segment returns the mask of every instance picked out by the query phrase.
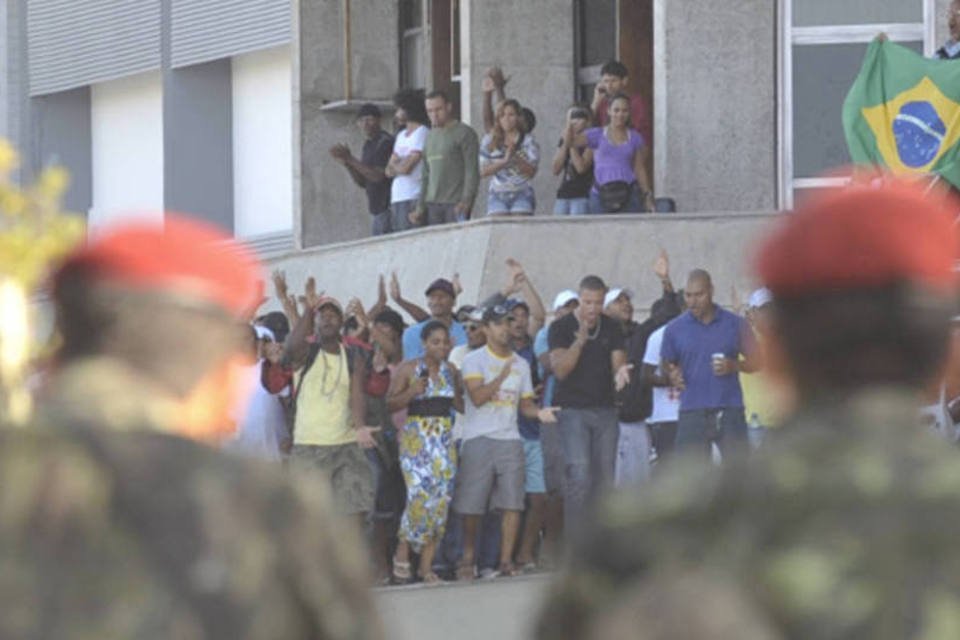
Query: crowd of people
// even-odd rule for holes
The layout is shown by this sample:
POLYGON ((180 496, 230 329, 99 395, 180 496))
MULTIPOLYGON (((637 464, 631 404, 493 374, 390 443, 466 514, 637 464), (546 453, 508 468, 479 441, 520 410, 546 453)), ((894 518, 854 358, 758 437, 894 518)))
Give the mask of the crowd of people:
MULTIPOLYGON (((443 91, 402 90, 395 95, 394 136, 381 128, 382 111, 372 103, 361 105, 356 119, 365 141, 359 158, 354 156, 347 145, 340 143, 330 149, 331 158, 345 166, 355 184, 366 192, 373 236, 419 227, 470 220, 481 181, 487 181, 486 216, 534 215, 538 199, 532 182, 539 168, 542 153, 533 132, 538 122, 533 111, 504 93, 508 80, 499 68, 488 69, 482 83, 483 128, 480 134, 453 117, 453 103, 443 91)), ((629 71, 621 62, 611 61, 603 65, 591 104, 572 104, 567 111, 550 167, 559 180, 554 209, 555 215, 574 215, 655 211, 650 170, 650 126, 647 104, 642 96, 628 93, 629 71)))
POLYGON ((551 323, 541 297, 518 260, 507 259, 505 286, 477 304, 457 304, 462 289, 458 275, 437 278, 424 290, 425 309, 404 297, 396 274, 380 278, 376 303, 366 310, 357 297, 345 305, 321 292, 311 277, 300 296, 291 295, 283 272, 273 273, 275 294, 284 311, 258 316, 249 335, 256 360, 249 379, 257 387, 245 411, 238 411, 238 432, 228 447, 275 461, 288 459, 292 467, 318 469, 331 480, 337 506, 369 531, 372 559, 382 585, 509 576, 555 566, 561 538, 581 526, 593 501, 606 487, 641 485, 678 450, 700 451, 708 463, 748 444, 748 422, 756 435, 774 422, 760 405, 768 396, 760 381, 750 379, 746 406, 740 384, 759 370, 763 317, 772 298, 762 289, 752 294, 745 318, 715 304, 711 276, 701 269, 690 273, 683 291, 674 291, 667 253, 662 250, 651 270, 663 289, 644 322, 636 322, 632 291, 590 275, 553 298, 551 323), (403 312, 415 321, 407 327, 403 312))

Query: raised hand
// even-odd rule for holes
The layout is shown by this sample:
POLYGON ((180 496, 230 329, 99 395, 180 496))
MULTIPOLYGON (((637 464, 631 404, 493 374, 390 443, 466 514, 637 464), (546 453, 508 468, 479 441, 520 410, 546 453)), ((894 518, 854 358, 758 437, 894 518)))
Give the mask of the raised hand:
POLYGON ((401 299, 401 293, 399 281, 395 271, 391 272, 390 287, 390 295, 391 299, 398 303, 399 303, 401 299))
POLYGON ((306 281, 303 301, 307 308, 312 311, 315 311, 319 305, 323 292, 317 293, 315 278, 311 276, 306 281))
POLYGON ((669 259, 665 249, 661 248, 658 256, 654 264, 654 273, 662 280, 668 279, 670 277, 669 264, 669 259))
POLYGON ((458 297, 462 293, 463 289, 461 282, 459 273, 454 273, 451 282, 453 286, 455 297, 458 297))
POLYGON ((489 74, 489 69, 482 79, 481 84, 481 89, 483 93, 492 93, 495 89, 495 84, 493 78, 489 74))
POLYGON ((741 315, 743 310, 743 302, 741 297, 737 289, 735 284, 731 286, 731 309, 736 315, 741 315))
POLYGON ((284 270, 277 269, 273 271, 271 276, 274 287, 275 296, 282 302, 286 300, 289 296, 288 287, 284 270))
POLYGON ((384 275, 380 273, 378 280, 378 294, 377 305, 381 307, 385 307, 388 301, 387 294, 385 279, 384 275))

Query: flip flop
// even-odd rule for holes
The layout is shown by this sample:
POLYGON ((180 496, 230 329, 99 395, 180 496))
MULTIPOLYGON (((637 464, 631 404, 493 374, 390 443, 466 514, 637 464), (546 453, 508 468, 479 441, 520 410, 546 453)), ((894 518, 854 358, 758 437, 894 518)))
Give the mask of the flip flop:
POLYGON ((461 565, 457 568, 456 577, 457 581, 473 581, 476 579, 476 575, 475 568, 471 565, 461 565))
POLYGON ((425 586, 437 586, 443 584, 444 581, 434 572, 430 571, 423 576, 422 581, 425 586))
POLYGON ((499 577, 516 577, 522 573, 511 563, 506 563, 500 565, 497 571, 499 577))

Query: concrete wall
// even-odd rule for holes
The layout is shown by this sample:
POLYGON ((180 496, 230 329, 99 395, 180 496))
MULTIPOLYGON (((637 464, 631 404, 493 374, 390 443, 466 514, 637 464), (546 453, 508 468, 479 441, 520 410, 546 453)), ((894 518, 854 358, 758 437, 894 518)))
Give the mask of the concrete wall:
POLYGON ((231 87, 231 61, 227 59, 164 71, 163 100, 164 209, 185 212, 230 231, 234 230, 231 87))
MULTIPOLYGON (((293 215, 300 217, 301 241, 305 247, 369 236, 370 222, 365 193, 353 184, 344 168, 329 157, 328 149, 337 142, 347 143, 358 158, 364 141, 355 124, 356 108, 339 111, 323 111, 324 104, 344 99, 342 16, 340 0, 299 0, 295 5, 294 33, 296 57, 294 72, 298 76, 294 84, 300 88, 294 95, 295 142, 294 155, 300 166, 295 173, 297 201, 293 215)), ((398 6, 392 2, 352 2, 351 19, 353 97, 358 100, 390 100, 397 88, 399 74, 398 6)), ((388 126, 391 114, 386 114, 383 125, 388 126)))
POLYGON ((662 18, 661 41, 654 46, 663 56, 658 68, 665 70, 665 77, 655 78, 655 87, 667 94, 658 96, 657 106, 665 109, 665 161, 657 169, 658 194, 675 197, 680 212, 769 210, 776 207, 776 137, 776 3, 772 0, 727 0, 711 3, 707 11, 701 2, 657 0, 657 11, 662 18))
MULTIPOLYGON (((472 0, 465 5, 469 8, 469 37, 465 43, 467 50, 462 57, 464 64, 464 100, 469 102, 469 121, 482 137, 481 84, 484 70, 492 66, 501 66, 510 78, 505 93, 533 110, 538 120, 534 134, 541 148, 540 168, 534 182, 537 198, 537 214, 552 214, 558 180, 552 173, 550 165, 561 131, 568 104, 572 102, 574 91, 573 43, 574 39, 573 9, 570 0, 528 0, 519 3, 512 0, 472 0)), ((481 182, 480 192, 474 212, 475 217, 485 214, 488 179, 481 182)))
POLYGON ((405 298, 422 305, 424 288, 436 277, 460 274, 464 288, 460 304, 475 303, 505 284, 505 258, 514 257, 522 263, 547 306, 559 290, 576 286, 581 277, 590 273, 602 276, 609 284, 630 287, 637 293, 636 308, 645 309, 660 295, 659 282, 650 270, 661 246, 669 252, 675 283, 682 287, 687 271, 697 267, 707 268, 714 276, 718 300, 725 305, 731 300, 731 287, 735 285, 745 300, 753 283, 748 265, 759 235, 763 233, 775 215, 768 213, 749 214, 712 214, 637 216, 609 216, 572 219, 543 218, 480 220, 457 226, 442 226, 390 236, 342 243, 279 256, 269 260, 269 268, 284 268, 292 291, 300 291, 308 275, 316 276, 319 288, 345 302, 356 295, 368 306, 375 301, 378 275, 397 271, 405 298))

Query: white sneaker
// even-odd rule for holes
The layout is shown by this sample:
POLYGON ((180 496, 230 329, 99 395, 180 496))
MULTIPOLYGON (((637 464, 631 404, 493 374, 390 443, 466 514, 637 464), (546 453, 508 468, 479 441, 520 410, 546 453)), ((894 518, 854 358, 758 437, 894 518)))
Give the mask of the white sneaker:
POLYGON ((499 576, 499 572, 492 568, 483 568, 479 573, 479 579, 484 580, 489 580, 497 578, 499 576))

